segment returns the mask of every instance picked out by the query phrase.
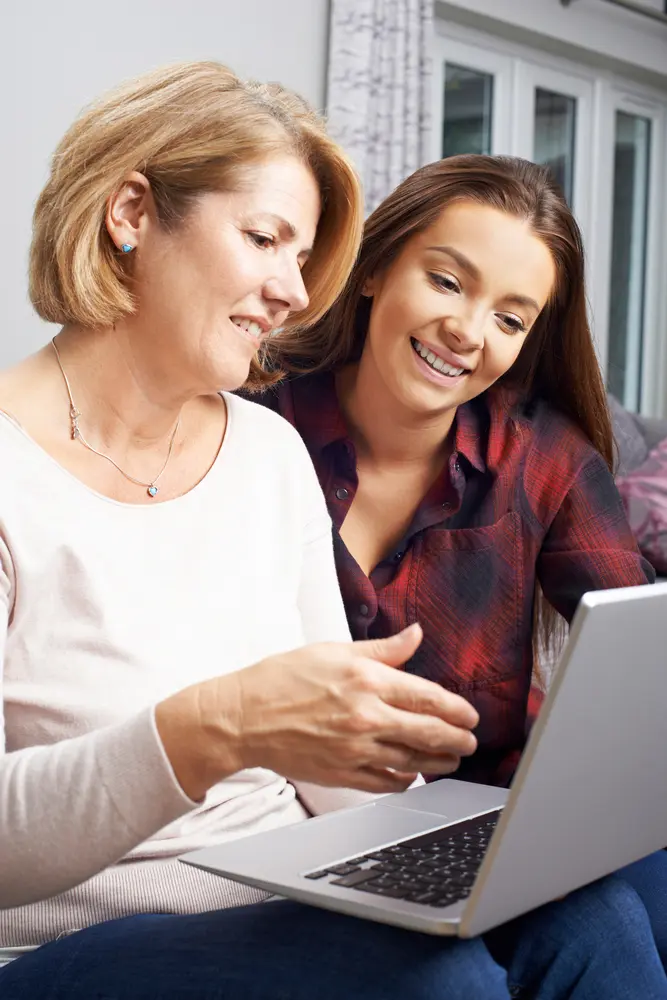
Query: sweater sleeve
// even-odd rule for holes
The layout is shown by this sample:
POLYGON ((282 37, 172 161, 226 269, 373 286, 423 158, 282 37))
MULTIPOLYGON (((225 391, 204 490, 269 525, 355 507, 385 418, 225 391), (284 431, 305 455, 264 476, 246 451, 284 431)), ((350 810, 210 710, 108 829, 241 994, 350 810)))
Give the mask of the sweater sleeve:
MULTIPOLYGON (((5 704, 0 700, 0 909, 45 899, 81 883, 115 862, 161 828, 195 807, 180 788, 159 739, 152 709, 147 709, 119 724, 50 745, 39 745, 8 751, 5 730, 5 704)), ((11 562, 7 547, 0 540, 0 666, 3 666, 13 588, 11 562)), ((2 673, 0 669, 0 696, 2 692, 2 673)))

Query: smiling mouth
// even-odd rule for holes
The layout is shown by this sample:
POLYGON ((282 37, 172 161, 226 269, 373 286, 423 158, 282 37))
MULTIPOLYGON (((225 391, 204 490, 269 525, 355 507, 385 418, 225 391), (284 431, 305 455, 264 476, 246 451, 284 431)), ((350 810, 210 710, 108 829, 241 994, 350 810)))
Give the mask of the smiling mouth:
POLYGON ((457 377, 468 373, 468 369, 460 367, 455 367, 447 363, 439 356, 415 338, 410 338, 411 344, 414 351, 435 371, 442 375, 453 377, 457 377))
POLYGON ((250 336, 250 338, 259 342, 262 338, 264 331, 263 327, 258 323, 243 317, 233 316, 230 321, 236 326, 250 336))

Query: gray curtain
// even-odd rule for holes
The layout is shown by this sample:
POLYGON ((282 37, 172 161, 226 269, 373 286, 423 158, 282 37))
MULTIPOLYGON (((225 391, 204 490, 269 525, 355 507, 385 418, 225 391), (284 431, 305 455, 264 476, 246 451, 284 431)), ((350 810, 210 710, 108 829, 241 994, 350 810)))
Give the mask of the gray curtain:
POLYGON ((368 213, 409 174, 429 160, 431 90, 430 39, 433 28, 433 0, 331 0, 331 16, 328 71, 328 112, 330 133, 338 140, 352 157, 364 184, 366 207, 368 213))

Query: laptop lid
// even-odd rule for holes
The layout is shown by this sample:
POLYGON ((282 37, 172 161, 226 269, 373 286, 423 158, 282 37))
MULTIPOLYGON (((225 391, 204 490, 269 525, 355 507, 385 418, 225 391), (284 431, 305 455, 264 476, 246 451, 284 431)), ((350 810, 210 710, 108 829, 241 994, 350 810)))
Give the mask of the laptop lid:
POLYGON ((590 882, 667 845, 667 583, 587 593, 579 604, 561 662, 516 774, 511 795, 464 912, 460 934, 473 936, 590 882))

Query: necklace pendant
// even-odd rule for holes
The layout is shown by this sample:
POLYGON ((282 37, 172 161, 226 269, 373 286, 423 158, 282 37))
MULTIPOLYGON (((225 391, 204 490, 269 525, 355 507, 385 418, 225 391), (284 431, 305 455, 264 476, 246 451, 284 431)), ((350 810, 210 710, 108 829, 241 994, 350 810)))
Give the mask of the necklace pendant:
POLYGON ((81 415, 79 411, 73 406, 70 407, 71 433, 72 440, 77 440, 80 436, 80 431, 78 425, 78 421, 81 415))
POLYGON ((86 441, 79 426, 79 421, 83 415, 77 408, 73 398, 69 381, 62 364, 55 338, 52 338, 51 343, 55 352, 57 361, 64 380, 69 400, 70 431, 71 439, 77 441, 89 451, 113 465, 116 470, 128 480, 136 485, 145 485, 149 497, 153 498, 158 494, 159 489, 156 483, 164 473, 172 454, 176 437, 180 426, 180 414, 177 419, 170 437, 167 454, 161 469, 149 484, 128 474, 116 463, 112 457, 94 448, 86 441))

